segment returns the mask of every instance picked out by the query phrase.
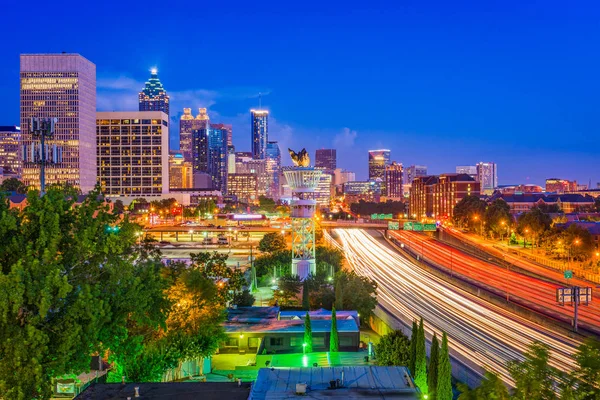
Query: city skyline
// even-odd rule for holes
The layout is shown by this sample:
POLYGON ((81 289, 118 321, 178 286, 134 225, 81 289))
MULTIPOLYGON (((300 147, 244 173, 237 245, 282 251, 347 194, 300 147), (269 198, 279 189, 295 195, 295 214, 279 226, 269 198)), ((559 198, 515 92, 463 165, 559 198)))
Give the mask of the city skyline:
MULTIPOLYGON (((358 179, 367 179, 368 157, 365 148, 389 147, 395 160, 406 165, 428 165, 431 173, 453 172, 456 165, 473 165, 481 161, 492 161, 500 166, 499 184, 543 184, 546 178, 557 177, 594 185, 600 178, 592 150, 595 136, 597 83, 592 72, 598 67, 598 56, 571 49, 574 42, 582 49, 597 41, 597 33, 588 34, 592 12, 544 8, 543 18, 532 22, 529 17, 540 10, 520 4, 510 14, 489 4, 462 10, 427 35, 427 29, 450 11, 441 2, 435 15, 424 21, 417 6, 386 10, 389 16, 370 8, 360 9, 366 17, 365 31, 355 32, 343 25, 339 31, 350 40, 337 41, 338 33, 326 27, 325 18, 312 14, 305 15, 317 28, 304 39, 290 34, 296 23, 283 30, 294 12, 287 8, 276 11, 232 9, 231 22, 242 31, 246 23, 241 14, 257 13, 269 19, 273 26, 256 36, 279 58, 255 66, 233 62, 249 51, 235 33, 220 39, 213 35, 201 41, 208 51, 223 53, 224 62, 216 66, 174 62, 181 45, 157 47, 152 43, 163 34, 150 32, 142 42, 129 32, 103 32, 102 37, 84 28, 93 24, 95 13, 59 34, 38 35, 24 31, 16 40, 6 44, 6 61, 0 68, 0 125, 19 124, 18 89, 18 55, 31 52, 60 52, 63 48, 82 55, 97 65, 98 87, 98 111, 136 111, 138 94, 154 66, 170 97, 171 126, 176 127, 184 107, 207 107, 213 120, 232 125, 235 150, 248 150, 250 109, 258 106, 258 95, 262 93, 262 107, 270 111, 269 140, 277 140, 282 148, 306 148, 312 155, 317 148, 337 148, 339 167, 355 171, 358 179), (378 66, 353 58, 354 66, 340 66, 336 60, 351 57, 350 42, 355 38, 372 44, 360 58, 364 60, 391 45, 391 39, 402 39, 378 66), (323 37, 325 44, 315 43, 314 53, 322 59, 318 69, 300 57, 313 35, 323 37), (385 24, 373 24, 374 17, 395 18, 400 22, 395 37, 385 40, 385 24), (281 27, 289 49, 283 49, 273 33, 281 27), (345 87, 351 76, 360 76, 351 96, 345 87), (477 36, 491 22, 498 32, 477 36), (102 47, 110 43, 115 52, 108 58, 102 47), (442 63, 439 68, 430 67, 434 57, 442 63), (433 55, 423 53, 418 47, 428 48, 433 55), (325 52, 333 42, 333 55, 325 52)), ((168 10, 163 18, 175 42, 194 43, 198 37, 184 23, 188 16, 168 10)), ((327 5, 324 14, 338 14, 351 23, 356 17, 353 13, 327 5)), ((18 20, 16 7, 7 6, 8 28, 18 20)), ((177 129, 170 129, 170 148, 177 149, 179 141, 177 129)), ((207 5, 206 14, 217 15, 215 5, 207 5)), ((282 164, 289 165, 289 157, 283 156, 282 164)), ((40 12, 49 8, 40 2, 40 12)))

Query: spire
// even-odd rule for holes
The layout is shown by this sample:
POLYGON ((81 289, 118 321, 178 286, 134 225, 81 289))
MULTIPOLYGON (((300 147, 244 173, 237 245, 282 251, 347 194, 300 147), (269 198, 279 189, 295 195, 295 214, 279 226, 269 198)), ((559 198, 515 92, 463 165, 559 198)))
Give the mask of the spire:
POLYGON ((207 109, 205 108, 199 108, 199 113, 196 117, 196 120, 200 120, 207 121, 209 120, 209 117, 207 113, 207 109))
POLYGON ((191 108, 184 108, 184 113, 181 117, 181 120, 193 120, 194 118, 192 114, 191 113, 191 108))

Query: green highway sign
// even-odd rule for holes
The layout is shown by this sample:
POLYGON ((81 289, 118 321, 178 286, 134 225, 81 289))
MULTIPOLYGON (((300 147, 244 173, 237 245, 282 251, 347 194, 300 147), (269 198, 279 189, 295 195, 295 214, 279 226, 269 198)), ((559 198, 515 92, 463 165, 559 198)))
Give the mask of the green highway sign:
POLYGON ((393 218, 393 214, 379 214, 375 213, 370 215, 372 220, 378 220, 376 219, 382 220, 391 219, 393 218))
POLYGON ((388 221, 388 230, 399 230, 400 228, 399 222, 397 221, 388 221))
POLYGON ((403 227, 404 230, 417 231, 436 231, 437 227, 435 223, 427 223, 425 224, 417 222, 404 222, 403 227))
POLYGON ((436 231, 437 229, 437 227, 435 223, 430 223, 432 224, 423 224, 423 231, 436 231))
POLYGON ((573 272, 571 270, 568 270, 564 271, 564 278, 567 279, 572 279, 573 277, 573 272))

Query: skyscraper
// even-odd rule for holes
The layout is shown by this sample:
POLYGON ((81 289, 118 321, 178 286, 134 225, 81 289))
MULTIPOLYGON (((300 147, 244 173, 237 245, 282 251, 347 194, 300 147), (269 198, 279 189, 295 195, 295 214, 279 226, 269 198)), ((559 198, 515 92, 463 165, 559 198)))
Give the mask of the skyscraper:
POLYGON ((458 174, 466 174, 474 178, 475 180, 477 177, 477 167, 475 166, 456 166, 456 171, 454 171, 458 174))
POLYGON ((324 168, 329 174, 333 173, 337 167, 336 149, 317 149, 315 152, 315 167, 324 168))
POLYGON ((369 150, 369 180, 375 180, 379 179, 383 182, 385 179, 385 168, 390 162, 390 150, 386 149, 380 149, 378 150, 369 150))
POLYGON ((207 138, 208 149, 207 162, 207 172, 211 177, 214 189, 220 190, 222 194, 227 194, 227 175, 228 171, 227 166, 227 129, 223 128, 223 124, 210 124, 209 126, 207 138))
POLYGON ((180 119, 180 152, 183 157, 184 161, 192 161, 192 132, 194 128, 194 118, 191 112, 191 108, 184 108, 184 113, 180 119))
MULTIPOLYGON (((20 59, 20 73, 21 145, 29 147, 37 142, 30 133, 30 118, 58 118, 54 137, 45 143, 52 145, 56 145, 62 148, 62 163, 46 167, 46 184, 67 183, 80 188, 84 194, 94 188, 97 174, 96 163, 96 66, 80 54, 62 54, 21 54, 20 59)), ((40 188, 39 165, 22 165, 22 178, 25 184, 40 188)))
POLYGON ((411 185, 415 178, 425 176, 427 176, 427 166, 417 165, 412 165, 406 169, 405 180, 405 184, 411 185))
POLYGON ((280 184, 281 162, 281 153, 277 141, 270 141, 267 143, 266 156, 266 172, 269 176, 269 183, 267 189, 267 196, 277 201, 280 196, 280 184))
POLYGON ((19 156, 19 145, 21 138, 20 126, 0 126, 0 165, 3 169, 4 173, 11 172, 9 173, 20 174, 21 164, 21 160, 19 156))
POLYGON ((394 198, 400 198, 404 197, 403 192, 403 166, 401 163, 393 162, 389 165, 385 167, 385 185, 387 193, 387 197, 394 198))
POLYGON ((162 111, 169 116, 169 105, 170 99, 158 77, 156 68, 151 69, 151 77, 145 84, 145 86, 139 94, 139 111, 162 111))
POLYGON ((97 112, 96 130, 97 136, 98 180, 105 195, 110 196, 157 196, 169 192, 169 147, 168 118, 165 113, 158 111, 131 111, 129 112, 97 112))
POLYGON ((481 162, 477 164, 477 176, 476 180, 480 182, 480 189, 481 193, 486 194, 492 194, 494 190, 498 185, 497 176, 497 165, 492 162, 481 162))
POLYGON ((268 139, 268 111, 264 110, 251 110, 251 125, 252 155, 254 159, 264 159, 266 155, 266 151, 268 139))

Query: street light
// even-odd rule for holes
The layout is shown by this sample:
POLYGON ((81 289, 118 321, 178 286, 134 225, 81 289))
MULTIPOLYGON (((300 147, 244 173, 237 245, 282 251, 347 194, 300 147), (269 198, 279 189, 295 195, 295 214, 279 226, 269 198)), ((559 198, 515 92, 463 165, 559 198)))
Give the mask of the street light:
POLYGON ((189 241, 193 242, 193 236, 194 230, 189 230, 190 236, 191 236, 191 240, 189 241))
POLYGON ((529 231, 529 230, 527 227, 524 231, 525 235, 524 236, 524 240, 523 242, 524 246, 523 246, 525 249, 526 245, 526 238, 527 234, 529 231))

